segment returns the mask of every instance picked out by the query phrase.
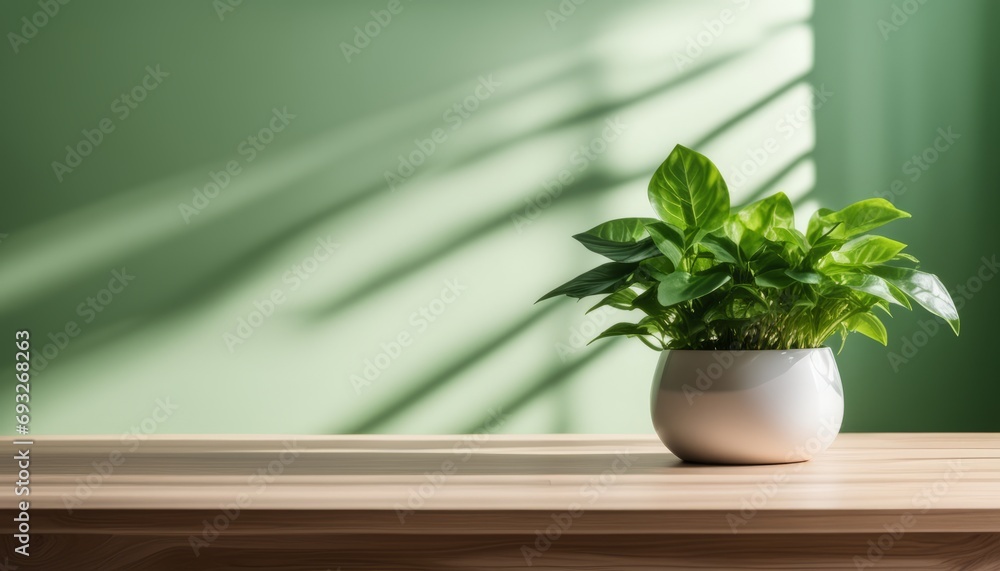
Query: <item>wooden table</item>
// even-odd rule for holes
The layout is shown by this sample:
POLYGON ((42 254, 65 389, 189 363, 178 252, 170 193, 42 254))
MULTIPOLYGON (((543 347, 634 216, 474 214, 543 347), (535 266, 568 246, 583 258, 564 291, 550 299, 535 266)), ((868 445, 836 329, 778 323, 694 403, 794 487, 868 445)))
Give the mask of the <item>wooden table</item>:
MULTIPOLYGON (((828 452, 812 462, 791 465, 734 467, 685 464, 674 458, 653 436, 463 436, 152 437, 138 441, 107 437, 36 437, 30 451, 30 559, 13 554, 12 523, 18 498, 5 492, 2 505, 7 560, 0 569, 161 569, 286 569, 290 570, 419 569, 835 569, 1000 569, 1000 434, 842 434, 828 452)), ((2 478, 11 485, 16 478, 13 463, 7 461, 2 478)))

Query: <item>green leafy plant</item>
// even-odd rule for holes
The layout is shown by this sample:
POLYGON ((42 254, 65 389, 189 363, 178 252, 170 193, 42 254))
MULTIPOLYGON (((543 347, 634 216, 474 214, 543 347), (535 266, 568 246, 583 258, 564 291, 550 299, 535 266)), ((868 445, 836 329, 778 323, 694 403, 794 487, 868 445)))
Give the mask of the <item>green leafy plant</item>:
POLYGON ((845 341, 849 333, 858 332, 886 345, 888 333, 878 314, 889 315, 892 304, 911 309, 910 299, 948 322, 958 335, 960 318, 948 292, 936 276, 915 269, 919 261, 903 251, 905 244, 867 232, 894 220, 911 217, 882 198, 864 200, 837 211, 822 208, 811 217, 805 235, 794 227, 793 205, 782 192, 737 209, 731 209, 728 187, 714 164, 704 156, 678 144, 656 171, 648 186, 649 202, 659 218, 627 218, 608 221, 573 237, 585 247, 611 260, 550 291, 538 301, 561 295, 577 298, 603 296, 589 311, 606 306, 622 310, 635 310, 643 316, 636 322, 615 323, 593 340, 614 336, 636 337, 653 349, 746 350, 817 348, 838 332, 845 341))

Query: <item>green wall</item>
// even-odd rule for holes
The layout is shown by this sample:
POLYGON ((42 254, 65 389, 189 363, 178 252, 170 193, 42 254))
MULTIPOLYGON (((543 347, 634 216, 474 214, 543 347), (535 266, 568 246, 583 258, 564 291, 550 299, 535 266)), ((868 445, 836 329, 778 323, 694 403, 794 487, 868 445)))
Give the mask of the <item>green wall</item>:
POLYGON ((996 67, 1000 44, 992 27, 1000 15, 1000 4, 988 1, 952 3, 852 2, 818 2, 813 19, 817 42, 814 82, 824 82, 838 93, 837 103, 817 114, 817 192, 824 203, 840 204, 877 195, 892 199, 897 206, 912 213, 913 218, 892 227, 891 236, 909 244, 925 266, 939 275, 956 300, 962 320, 961 336, 956 338, 923 312, 901 313, 889 324, 890 341, 887 349, 861 339, 850 340, 839 361, 847 399, 845 428, 858 431, 995 431, 1000 429, 1000 386, 997 381, 997 318, 1000 313, 1000 266, 1000 231, 995 220, 1000 202, 995 176, 999 117, 994 95, 1000 87, 996 67), (949 143, 938 131, 959 136, 949 143))
MULTIPOLYGON (((737 202, 783 189, 803 213, 887 192, 910 156, 934 144, 936 129, 952 126, 960 138, 895 201, 915 217, 893 229, 950 286, 966 282, 1000 247, 992 218, 997 199, 987 169, 993 150, 996 41, 987 32, 998 11, 988 0, 925 4, 885 40, 876 21, 892 16, 891 2, 585 2, 242 2, 231 9, 221 2, 71 2, 44 19, 36 2, 4 2, 0 19, 8 43, 1 49, 4 177, 0 230, 0 320, 6 335, 29 328, 35 344, 32 429, 36 434, 442 432, 474 431, 499 413, 504 432, 649 432, 648 387, 656 354, 637 343, 582 344, 615 315, 583 315, 583 306, 566 301, 532 305, 539 294, 596 261, 568 237, 610 217, 648 214, 644 191, 649 175, 676 142, 710 154, 727 176, 737 202), (46 20, 33 35, 21 18, 46 20), (84 153, 77 165, 66 145, 84 153)), ((999 282, 989 282, 965 304, 961 339, 940 332, 895 373, 888 358, 928 315, 901 315, 891 323, 889 348, 853 339, 839 358, 849 402, 845 430, 998 430, 991 352, 999 282)), ((11 370, 13 348, 0 359, 11 370)))

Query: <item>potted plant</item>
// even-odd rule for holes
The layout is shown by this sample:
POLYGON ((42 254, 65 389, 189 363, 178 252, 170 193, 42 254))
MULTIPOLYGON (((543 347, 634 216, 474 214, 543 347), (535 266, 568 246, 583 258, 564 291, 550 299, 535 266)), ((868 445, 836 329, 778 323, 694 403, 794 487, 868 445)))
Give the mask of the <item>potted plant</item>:
POLYGON ((792 202, 781 192, 737 209, 731 209, 728 188, 716 166, 704 156, 679 144, 657 169, 648 186, 649 201, 658 218, 628 218, 609 221, 573 237, 585 247, 611 260, 550 291, 538 301, 561 295, 577 298, 603 296, 589 311, 606 306, 637 313, 641 319, 612 325, 593 340, 615 336, 635 337, 660 354, 654 377, 651 408, 654 427, 662 442, 681 459, 705 463, 752 464, 806 461, 827 447, 839 431, 843 416, 843 389, 833 353, 824 343, 839 333, 842 347, 848 333, 857 332, 886 345, 888 336, 879 315, 889 316, 892 305, 911 308, 910 299, 945 320, 959 333, 959 316, 949 293, 936 276, 916 269, 917 259, 904 252, 905 244, 868 232, 886 223, 911 216, 881 198, 866 199, 837 211, 821 209, 813 215, 804 234, 795 228, 792 202))

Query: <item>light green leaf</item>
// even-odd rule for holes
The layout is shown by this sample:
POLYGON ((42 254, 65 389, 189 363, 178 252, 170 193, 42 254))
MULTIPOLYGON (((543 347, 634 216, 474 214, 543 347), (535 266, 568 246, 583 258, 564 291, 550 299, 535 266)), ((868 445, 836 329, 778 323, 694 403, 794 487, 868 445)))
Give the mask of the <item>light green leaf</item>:
POLYGON ((776 236, 775 239, 782 242, 793 244, 799 251, 804 252, 809 251, 809 244, 804 234, 795 228, 779 228, 781 227, 773 229, 776 236))
POLYGON ((779 192, 773 195, 745 206, 737 210, 737 215, 745 228, 752 230, 771 240, 777 240, 781 239, 775 230, 780 229, 794 229, 794 212, 791 202, 784 193, 779 192))
POLYGON ((831 238, 848 239, 867 232, 894 220, 910 217, 910 214, 898 209, 890 202, 881 198, 873 198, 860 201, 838 211, 831 211, 827 209, 821 209, 815 213, 809 224, 807 235, 811 243, 815 244, 821 236, 828 234, 831 238))
POLYGON ((627 276, 638 267, 638 263, 631 263, 609 262, 582 274, 558 287, 541 297, 538 301, 561 295, 565 295, 570 297, 581 298, 593 295, 610 293, 620 288, 624 283, 627 276))
POLYGON ((827 223, 825 218, 835 211, 825 208, 819 208, 812 216, 809 221, 806 234, 808 242, 814 246, 839 223, 827 223))
POLYGON ((908 306, 905 296, 900 295, 901 293, 885 280, 880 277, 875 275, 856 273, 850 273, 846 274, 836 274, 831 276, 835 282, 846 287, 872 295, 885 301, 906 307, 908 306))
POLYGON ((856 331, 880 343, 885 346, 887 345, 887 331, 883 323, 875 315, 866 312, 857 314, 850 318, 846 323, 847 328, 851 331, 856 331))
POLYGON ((660 283, 657 290, 657 299, 662 306, 670 306, 704 296, 716 290, 731 279, 730 275, 718 272, 700 275, 694 275, 681 271, 675 271, 660 283))
POLYGON ((959 334, 960 322, 958 312, 950 295, 945 287, 935 275, 908 268, 884 266, 879 266, 872 269, 874 273, 900 289, 931 313, 945 319, 956 333, 959 334))
POLYGON ((905 248, 905 244, 881 236, 871 235, 862 235, 847 242, 837 250, 828 253, 828 258, 839 264, 850 265, 875 265, 891 260, 905 248))
POLYGON ((728 188, 716 166, 706 157, 678 144, 653 175, 648 188, 648 195, 651 206, 661 219, 682 229, 695 228, 705 231, 712 231, 722 226, 729 214, 730 205, 728 188))

